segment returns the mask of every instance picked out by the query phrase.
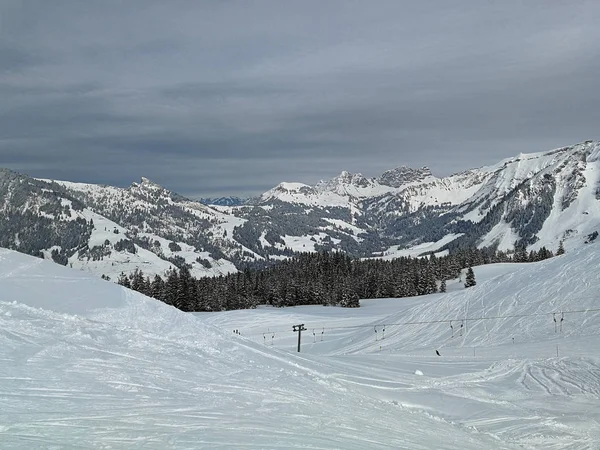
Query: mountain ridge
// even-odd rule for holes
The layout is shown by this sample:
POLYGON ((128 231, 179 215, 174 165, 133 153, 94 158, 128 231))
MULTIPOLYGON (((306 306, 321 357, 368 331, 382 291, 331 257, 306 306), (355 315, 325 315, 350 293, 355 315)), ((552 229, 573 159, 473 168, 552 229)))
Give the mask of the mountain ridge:
POLYGON ((208 197, 197 199, 201 203, 210 206, 239 206, 244 204, 248 200, 237 196, 222 196, 220 197, 213 197, 215 198, 208 197))
POLYGON ((216 276, 237 271, 248 265, 261 266, 286 257, 294 252, 340 250, 359 257, 417 255, 425 248, 430 252, 445 252, 468 246, 493 246, 509 251, 517 243, 531 249, 556 248, 561 240, 569 247, 583 246, 586 238, 600 229, 600 142, 586 141, 544 152, 517 155, 494 164, 438 178, 426 166, 414 170, 403 165, 372 178, 344 171, 335 177, 312 186, 295 182, 283 182, 259 196, 235 206, 206 205, 177 194, 145 177, 126 188, 51 180, 39 180, 4 169, 0 173, 0 245, 47 258, 101 275, 116 277, 121 271, 130 272, 138 268, 148 274, 164 274, 173 266, 187 265, 195 276, 216 276))

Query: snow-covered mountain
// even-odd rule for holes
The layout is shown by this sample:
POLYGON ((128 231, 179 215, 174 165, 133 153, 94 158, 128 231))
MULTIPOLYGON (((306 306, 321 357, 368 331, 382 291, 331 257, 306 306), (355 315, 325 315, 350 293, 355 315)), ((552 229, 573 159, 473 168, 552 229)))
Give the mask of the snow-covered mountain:
POLYGON ((122 272, 131 272, 139 266, 147 275, 162 274, 174 265, 187 264, 195 276, 216 275, 235 271, 246 265, 258 265, 286 257, 295 251, 340 250, 362 257, 387 257, 445 251, 468 246, 497 246, 502 250, 511 250, 517 241, 535 251, 543 246, 555 250, 562 239, 568 249, 582 246, 600 233, 600 142, 586 142, 546 152, 518 155, 493 165, 470 170, 442 178, 435 177, 427 168, 413 169, 402 166, 372 178, 343 171, 338 177, 312 185, 284 182, 240 206, 210 206, 184 198, 145 178, 127 188, 35 179, 6 170, 0 170, 0 245, 47 258, 114 279, 122 272))
POLYGON ((189 314, 93 276, 12 251, 0 249, 0 430, 3 449, 80 448, 333 449, 595 449, 600 441, 600 358, 600 313, 598 303, 600 253, 594 243, 539 263, 476 266, 477 286, 465 290, 457 280, 448 282, 449 293, 402 299, 361 300, 361 308, 349 309, 308 306, 289 309, 260 307, 255 310, 189 314), (298 337, 291 325, 305 323, 301 354, 295 353, 298 337))
POLYGON ((4 169, 0 174, 0 236, 1 245, 34 255, 52 259, 59 263, 116 279, 121 272, 130 273, 139 267, 146 275, 163 274, 172 267, 187 263, 195 276, 226 274, 238 270, 230 260, 259 257, 225 235, 244 220, 217 211, 174 194, 145 178, 125 189, 108 186, 34 179, 4 169))
POLYGON ((206 198, 202 198, 198 201, 206 205, 217 206, 238 206, 244 204, 246 200, 242 198, 235 196, 224 196, 226 197, 206 198))
POLYGON ((600 142, 588 141, 583 143, 546 152, 519 155, 502 161, 494 165, 470 170, 443 178, 434 177, 427 168, 411 169, 404 167, 388 171, 376 178, 366 178, 360 174, 343 173, 334 179, 312 186, 296 183, 282 183, 255 200, 254 204, 265 207, 282 202, 294 209, 326 217, 332 206, 338 209, 337 216, 347 216, 337 224, 343 228, 359 227, 365 235, 376 229, 381 242, 395 241, 395 246, 388 249, 388 253, 400 247, 410 247, 428 242, 441 244, 429 246, 431 250, 442 250, 458 246, 472 244, 480 247, 494 245, 503 250, 512 249, 517 240, 532 248, 547 247, 555 249, 561 239, 569 245, 578 246, 584 243, 589 235, 598 230, 600 223, 600 142))

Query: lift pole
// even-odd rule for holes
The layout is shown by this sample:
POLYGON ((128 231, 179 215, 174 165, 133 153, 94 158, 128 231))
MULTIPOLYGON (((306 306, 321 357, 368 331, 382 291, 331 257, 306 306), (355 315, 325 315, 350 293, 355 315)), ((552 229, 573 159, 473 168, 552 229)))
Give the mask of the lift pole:
POLYGON ((299 324, 301 325, 295 325, 293 326, 293 330, 294 332, 298 332, 298 346, 297 351, 300 352, 301 340, 301 333, 302 331, 306 331, 306 329, 304 326, 304 324, 299 324))

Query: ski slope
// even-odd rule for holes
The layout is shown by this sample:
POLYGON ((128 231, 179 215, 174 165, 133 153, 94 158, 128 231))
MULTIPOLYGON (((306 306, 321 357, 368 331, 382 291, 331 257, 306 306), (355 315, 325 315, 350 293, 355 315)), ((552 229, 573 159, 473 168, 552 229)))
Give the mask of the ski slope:
POLYGON ((0 448, 48 448, 363 449, 568 449, 597 448, 600 441, 600 322, 598 292, 597 270, 600 260, 596 245, 592 245, 537 264, 508 264, 474 268, 479 285, 465 291, 457 280, 448 284, 449 292, 425 297, 361 301, 359 310, 320 307, 273 308, 189 315, 111 283, 59 265, 6 250, 0 250, 0 448), (305 323, 301 354, 296 353, 297 337, 290 326, 305 323), (552 312, 585 311, 565 314, 562 329, 555 332, 552 312), (449 319, 457 331, 452 338, 449 319))

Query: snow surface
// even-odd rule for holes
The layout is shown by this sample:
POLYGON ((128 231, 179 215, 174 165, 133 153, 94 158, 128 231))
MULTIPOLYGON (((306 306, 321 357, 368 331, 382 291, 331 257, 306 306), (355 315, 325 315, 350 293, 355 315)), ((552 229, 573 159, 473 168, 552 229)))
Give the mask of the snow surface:
POLYGON ((600 254, 595 243, 536 264, 504 264, 474 268, 478 285, 465 290, 458 280, 448 283, 449 293, 403 299, 362 300, 360 309, 323 307, 267 308, 219 313, 187 314, 109 282, 49 262, 7 250, 0 251, 0 448, 51 448, 364 449, 567 449, 598 448, 600 437, 600 305, 598 299, 600 254), (302 323, 308 328, 302 335, 302 354, 295 353, 297 335, 290 326, 302 323), (553 313, 565 312, 562 330, 554 328, 553 313), (451 338, 450 319, 456 332, 451 338))
POLYGON ((419 244, 409 248, 403 248, 400 246, 392 246, 385 250, 382 255, 377 257, 377 259, 390 260, 402 257, 417 257, 424 254, 428 254, 434 252, 436 256, 443 256, 448 254, 448 251, 436 252, 436 250, 461 236, 462 234, 448 234, 441 239, 435 242, 427 242, 419 244))
POLYGON ((355 240, 360 241, 361 239, 357 237, 357 236, 366 232, 364 230, 354 225, 352 225, 340 219, 324 218, 325 221, 331 223, 339 229, 345 230, 349 232, 355 239, 355 240))

